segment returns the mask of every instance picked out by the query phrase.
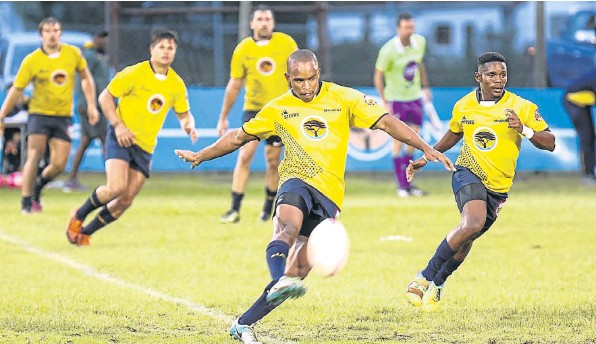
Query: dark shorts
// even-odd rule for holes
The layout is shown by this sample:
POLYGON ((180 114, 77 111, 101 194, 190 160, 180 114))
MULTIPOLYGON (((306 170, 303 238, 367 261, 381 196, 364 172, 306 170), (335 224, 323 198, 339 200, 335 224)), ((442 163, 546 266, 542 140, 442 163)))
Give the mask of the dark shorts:
POLYGON ((421 127, 423 120, 423 103, 422 99, 416 99, 418 100, 402 102, 398 101, 389 101, 393 116, 408 124, 413 124, 421 127))
POLYGON ((86 114, 86 109, 86 105, 80 105, 79 106, 79 116, 81 128, 81 136, 85 136, 91 139, 100 138, 105 138, 107 134, 107 120, 103 114, 99 110, 100 118, 98 123, 93 126, 89 124, 88 117, 86 114), (83 106, 85 107, 82 109, 83 106))
MULTIPOLYGON (((279 136, 270 136, 270 137, 266 139, 266 144, 271 146, 278 147, 279 147, 283 146, 283 142, 279 136)), ((244 111, 243 116, 243 123, 244 123, 255 117, 258 112, 259 111, 244 111)))
POLYGON ((46 135, 50 138, 57 138, 68 142, 72 141, 68 132, 68 128, 72 123, 72 118, 64 116, 51 116, 34 114, 30 114, 27 123, 27 136, 34 134, 41 134, 46 135))
POLYGON ((106 160, 113 159, 117 159, 127 161, 132 169, 136 170, 142 173, 146 178, 150 177, 151 164, 152 154, 144 151, 136 145, 129 147, 123 147, 118 144, 114 129, 111 125, 108 127, 105 148, 106 160))
POLYGON ((293 178, 283 183, 279 189, 277 194, 277 198, 275 202, 275 209, 282 204, 286 204, 294 206, 298 208, 303 212, 304 218, 300 231, 300 235, 308 237, 316 226, 324 220, 328 218, 334 218, 338 216, 340 211, 338 207, 328 198, 316 189, 299 179, 293 178))
POLYGON ((489 190, 484 186, 479 178, 468 169, 464 167, 456 165, 456 172, 453 173, 452 180, 452 188, 460 214, 463 210, 464 206, 468 201, 475 200, 481 200, 486 202, 487 208, 487 214, 484 227, 481 232, 481 235, 488 230, 496 220, 500 210, 508 198, 508 193, 500 193, 489 190))

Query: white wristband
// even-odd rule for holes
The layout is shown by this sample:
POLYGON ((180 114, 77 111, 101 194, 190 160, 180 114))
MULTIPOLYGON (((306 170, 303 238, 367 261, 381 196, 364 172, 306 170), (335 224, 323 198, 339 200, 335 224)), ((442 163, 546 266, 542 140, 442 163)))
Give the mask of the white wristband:
POLYGON ((533 135, 534 137, 535 132, 534 130, 530 128, 523 125, 522 132, 520 133, 528 139, 532 139, 533 135))

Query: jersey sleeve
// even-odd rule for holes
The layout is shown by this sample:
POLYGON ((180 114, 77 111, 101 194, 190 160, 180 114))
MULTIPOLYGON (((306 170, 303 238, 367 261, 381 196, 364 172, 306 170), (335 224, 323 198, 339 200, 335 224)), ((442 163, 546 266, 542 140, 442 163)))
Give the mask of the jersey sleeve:
POLYGON ((13 82, 13 86, 18 89, 23 89, 32 81, 33 73, 31 59, 30 55, 25 58, 21 64, 13 82))
POLYGON ((131 67, 128 67, 123 70, 117 73, 113 79, 110 82, 107 87, 107 89, 112 96, 119 98, 131 90, 135 83, 133 82, 127 82, 127 80, 132 73, 131 67))
POLYGON ((536 131, 543 131, 548 128, 548 124, 545 122, 540 113, 537 105, 533 103, 530 103, 523 107, 523 115, 520 119, 524 125, 536 131))
POLYGON ((76 69, 77 71, 82 72, 87 66, 87 62, 81 51, 78 47, 72 46, 73 52, 75 56, 76 65, 76 69))
POLYGON ((255 117, 246 122, 242 126, 242 128, 247 134, 252 135, 261 139, 265 139, 270 136, 275 134, 274 115, 275 111, 271 107, 265 106, 262 110, 257 113, 255 117))
POLYGON ((449 130, 454 133, 458 134, 462 132, 463 132, 463 127, 461 123, 462 115, 461 111, 459 111, 457 104, 452 111, 452 116, 449 123, 449 130))
POLYGON ((230 70, 230 78, 235 79, 243 79, 246 75, 246 71, 243 63, 244 59, 244 52, 242 41, 236 48, 233 53, 231 61, 230 70))
POLYGON ((352 101, 352 104, 350 108, 350 127, 367 128, 372 128, 378 121, 381 117, 387 113, 387 110, 374 99, 356 90, 351 89, 347 89, 347 92, 352 101))
POLYGON ((178 113, 184 113, 189 111, 190 107, 188 99, 188 94, 187 89, 183 81, 181 81, 179 87, 179 89, 176 95, 173 107, 175 112, 178 113))
POLYGON ((379 52, 375 65, 375 69, 384 72, 387 70, 389 60, 387 56, 387 49, 385 44, 379 51, 379 52))

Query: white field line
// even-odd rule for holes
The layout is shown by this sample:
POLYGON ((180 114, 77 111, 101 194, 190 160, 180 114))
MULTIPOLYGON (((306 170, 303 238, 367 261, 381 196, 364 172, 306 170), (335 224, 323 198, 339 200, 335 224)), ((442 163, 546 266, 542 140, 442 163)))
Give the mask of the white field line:
MULTIPOLYGON (((198 313, 218 319, 227 324, 231 324, 236 318, 222 313, 215 309, 204 306, 185 299, 175 297, 147 287, 137 284, 131 283, 113 276, 109 274, 100 272, 91 267, 68 258, 53 252, 47 251, 0 232, 0 239, 33 254, 50 259, 75 270, 78 270, 92 277, 118 286, 124 288, 133 290, 152 297, 158 299, 171 303, 184 306, 198 313)), ((282 342, 278 339, 268 336, 260 336, 269 342, 276 343, 293 344, 293 342, 282 342)))

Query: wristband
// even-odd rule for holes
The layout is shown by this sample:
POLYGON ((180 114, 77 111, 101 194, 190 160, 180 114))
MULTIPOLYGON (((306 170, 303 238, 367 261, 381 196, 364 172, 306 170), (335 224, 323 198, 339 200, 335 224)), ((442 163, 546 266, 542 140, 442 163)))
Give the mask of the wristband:
POLYGON ((522 132, 520 133, 528 139, 532 139, 533 135, 534 137, 535 132, 534 130, 530 128, 523 125, 522 132))
POLYGON ((423 154, 421 157, 421 159, 425 160, 427 163, 430 162, 428 158, 423 154))

